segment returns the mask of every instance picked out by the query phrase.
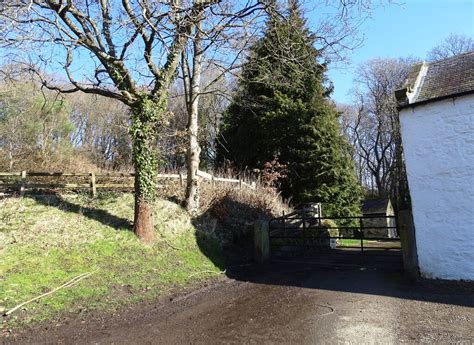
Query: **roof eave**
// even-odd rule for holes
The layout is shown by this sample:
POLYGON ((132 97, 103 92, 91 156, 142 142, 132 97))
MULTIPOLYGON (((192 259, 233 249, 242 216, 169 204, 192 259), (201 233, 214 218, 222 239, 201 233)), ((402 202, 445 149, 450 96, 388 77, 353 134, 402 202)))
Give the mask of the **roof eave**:
POLYGON ((413 108, 417 106, 424 105, 430 103, 448 99, 452 98, 456 98, 467 95, 472 94, 474 94, 474 90, 468 90, 470 91, 466 91, 449 95, 446 95, 420 101, 411 103, 406 102, 408 101, 402 102, 398 102, 397 110, 400 111, 407 108, 413 108))

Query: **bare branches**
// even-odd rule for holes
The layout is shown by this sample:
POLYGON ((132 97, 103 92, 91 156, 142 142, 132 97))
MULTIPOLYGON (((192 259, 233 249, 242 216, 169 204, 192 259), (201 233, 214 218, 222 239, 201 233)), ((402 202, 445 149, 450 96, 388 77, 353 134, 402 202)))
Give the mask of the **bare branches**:
POLYGON ((116 56, 116 49, 112 39, 111 26, 112 28, 112 19, 110 11, 110 5, 108 5, 107 0, 100 0, 100 4, 102 12, 102 31, 109 48, 109 55, 115 58, 116 56))
POLYGON ((136 30, 137 35, 141 35, 144 45, 144 52, 143 54, 148 67, 151 72, 155 78, 160 78, 160 72, 156 65, 154 64, 152 56, 152 50, 154 38, 157 32, 156 28, 153 25, 150 20, 147 16, 147 7, 145 7, 144 16, 146 19, 146 23, 138 19, 130 5, 129 0, 122 0, 122 4, 126 12, 134 26, 136 30), (150 25, 152 31, 150 35, 148 35, 145 28, 146 24, 150 25))
MULTIPOLYGON (((173 78, 183 50, 188 40, 193 38, 192 29, 200 16, 204 16, 201 32, 203 53, 208 54, 214 65, 228 71, 231 65, 240 65, 241 52, 251 38, 258 35, 265 13, 279 14, 274 1, 248 0, 238 2, 227 0, 182 0, 176 1, 128 0, 115 1, 101 0, 86 2, 75 0, 62 1, 52 0, 21 0, 3 3, 0 13, 0 46, 5 56, 13 54, 15 60, 30 64, 34 68, 53 70, 64 69, 64 76, 74 85, 68 91, 94 92, 110 95, 128 104, 133 103, 139 93, 146 91, 154 95, 173 78)), ((323 21, 316 31, 320 49, 325 52, 336 52, 341 46, 352 47, 348 42, 357 26, 353 12, 368 14, 369 7, 362 1, 346 1, 342 1, 338 13, 341 25, 323 21)))
POLYGON ((474 39, 466 36, 454 34, 450 34, 441 44, 433 48, 428 54, 428 61, 435 61, 447 58, 467 52, 474 51, 474 39))
POLYGON ((2 28, 0 36, 0 47, 8 48, 8 54, 14 54, 15 60, 30 64, 30 69, 50 69, 57 70, 63 68, 65 76, 74 87, 65 89, 51 81, 45 82, 46 87, 67 92, 83 91, 89 93, 95 93, 118 99, 127 104, 132 104, 141 92, 147 91, 149 84, 153 85, 153 89, 148 91, 153 95, 157 95, 173 78, 181 55, 198 17, 202 16, 207 9, 221 4, 220 0, 173 1, 125 0, 120 1, 100 0, 94 2, 42 0, 21 1, 3 4, 0 13, 2 28))
POLYGON ((394 172, 397 167, 401 145, 399 137, 399 127, 394 92, 405 80, 410 70, 411 66, 415 61, 414 59, 374 59, 359 66, 356 77, 357 87, 355 91, 356 106, 345 110, 344 117, 346 133, 353 144, 356 155, 355 159, 359 166, 359 177, 362 183, 374 191, 381 197, 385 197, 392 193, 393 185, 397 183, 394 172))
POLYGON ((313 30, 317 39, 317 47, 327 61, 339 63, 349 61, 348 53, 360 47, 363 43, 365 38, 360 29, 365 22, 371 19, 373 10, 380 6, 387 4, 396 4, 391 0, 340 0, 336 1, 320 0, 307 1, 308 12, 314 13, 318 20, 313 30))

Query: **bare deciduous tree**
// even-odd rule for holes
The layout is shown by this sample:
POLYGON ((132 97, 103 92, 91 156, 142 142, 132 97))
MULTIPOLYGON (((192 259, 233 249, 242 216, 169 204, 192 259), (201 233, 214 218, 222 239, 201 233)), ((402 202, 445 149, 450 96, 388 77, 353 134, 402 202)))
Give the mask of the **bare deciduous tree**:
MULTIPOLYGON (((256 10, 240 12, 237 17, 231 16, 222 21, 222 16, 210 16, 206 18, 206 23, 216 19, 220 24, 203 26, 203 17, 197 19, 191 43, 187 49, 183 51, 181 68, 186 109, 188 114, 186 131, 187 143, 186 155, 187 171, 187 184, 184 205, 189 213, 194 214, 199 210, 199 180, 197 174, 200 164, 201 148, 199 138, 199 123, 200 99, 204 96, 226 93, 225 89, 215 87, 221 85, 220 81, 226 74, 231 73, 239 67, 240 57, 250 42, 260 30, 261 18, 260 14, 264 14, 265 7, 256 15, 248 15, 256 10), (205 83, 201 83, 202 75, 205 71, 207 77, 211 77, 205 83), (206 58, 206 53, 211 51, 212 55, 206 58), (213 76, 209 71, 214 72, 213 76)), ((272 6, 268 2, 265 6, 272 6)))
POLYGON ((356 103, 353 107, 346 108, 343 115, 343 126, 350 142, 354 145, 355 155, 355 160, 358 164, 359 177, 362 183, 368 187, 380 197, 391 197, 396 204, 398 200, 397 192, 400 180, 405 180, 401 151, 402 153, 398 116, 394 94, 394 90, 400 87, 404 82, 413 64, 417 60, 410 58, 408 59, 377 59, 368 61, 359 67, 356 74, 356 80, 357 86, 354 92, 356 103))
POLYGON ((450 34, 442 43, 432 49, 428 54, 428 61, 435 61, 447 58, 467 52, 474 51, 474 39, 470 37, 462 35, 456 34, 450 34))
POLYGON ((78 93, 70 95, 66 95, 66 99, 70 115, 70 120, 74 126, 74 130, 71 135, 71 143, 77 152, 99 169, 124 170, 129 170, 131 167, 131 141, 127 131, 129 123, 129 112, 128 107, 121 102, 113 99, 92 94, 78 93))
MULTIPOLYGON (((196 32, 190 54, 183 54, 182 74, 188 114, 188 125, 187 129, 188 143, 186 158, 188 168, 187 175, 188 181, 187 185, 185 205, 189 212, 194 212, 199 206, 199 182, 195 173, 199 166, 200 152, 198 126, 199 120, 198 113, 200 96, 204 94, 217 93, 222 94, 224 90, 217 90, 212 87, 217 80, 229 73, 235 77, 239 78, 240 58, 250 43, 258 39, 259 30, 254 30, 259 26, 249 25, 254 23, 242 21, 238 23, 234 22, 229 26, 234 29, 231 36, 219 30, 213 32, 203 29, 196 32), (218 53, 208 60, 209 66, 214 66, 219 72, 217 78, 204 87, 198 82, 202 68, 204 53, 212 46, 218 46, 213 51, 218 53), (230 56, 222 51, 232 49, 231 61, 221 61, 222 56, 230 56), (228 43, 231 37, 233 42, 228 43)), ((332 14, 320 19, 315 35, 315 41, 321 57, 323 57, 328 61, 332 59, 340 61, 344 59, 344 53, 359 46, 361 41, 357 33, 359 25, 369 16, 374 3, 364 0, 347 1, 319 2, 312 10, 325 8, 336 7, 332 14)), ((290 9, 299 7, 299 0, 269 0, 265 1, 267 16, 281 16, 290 9)), ((278 55, 280 49, 287 49, 288 47, 274 47, 269 50, 278 55)), ((273 83, 274 79, 265 82, 273 83)), ((240 15, 239 20, 244 16, 240 15)))
MULTIPOLYGON (((130 107, 132 121, 129 130, 132 139, 135 174, 135 204, 134 231, 144 242, 150 242, 153 237, 152 203, 156 196, 156 180, 158 165, 157 139, 159 128, 167 124, 167 112, 168 90, 176 75, 178 65, 189 38, 201 18, 206 18, 206 13, 220 12, 230 25, 228 18, 234 18, 251 13, 262 4, 258 1, 248 1, 234 5, 230 2, 225 6, 222 0, 174 0, 170 1, 130 0, 113 1, 107 0, 90 1, 68 0, 20 0, 0 3, 0 19, 2 26, 0 45, 9 59, 24 63, 41 78, 44 87, 64 93, 82 92, 95 94, 119 100, 130 107), (63 70, 65 75, 60 74, 54 78, 46 78, 41 70, 63 70), (71 87, 64 87, 64 77, 71 87)), ((212 32, 221 31, 220 26, 216 26, 212 32)), ((222 26, 227 22, 216 22, 222 26)))
POLYGON ((186 193, 184 203, 187 211, 192 214, 196 213, 199 207, 199 183, 197 173, 199 166, 201 149, 199 145, 198 136, 198 118, 201 78, 203 58, 204 53, 202 43, 202 16, 196 20, 195 33, 192 43, 192 67, 189 66, 188 57, 185 50, 182 55, 182 68, 183 82, 185 94, 185 102, 188 115, 187 128, 186 126, 188 143, 186 152, 187 180, 186 193))
MULTIPOLYGON (((200 86, 198 112, 198 139, 201 150, 200 169, 206 170, 214 168, 216 144, 221 117, 228 104, 228 99, 231 92, 232 78, 228 78, 221 68, 215 65, 211 61, 204 59, 200 86)), ((186 152, 189 145, 186 128, 188 123, 189 112, 186 103, 186 91, 184 89, 184 80, 182 71, 180 77, 183 79, 176 82, 170 91, 170 100, 169 109, 173 115, 170 120, 170 124, 163 135, 161 141, 160 146, 165 153, 166 167, 172 170, 181 169, 186 163, 186 152)), ((188 71, 192 72, 191 64, 192 62, 192 56, 186 59, 190 62, 188 71)))
MULTIPOLYGON (((143 0, 101 0, 93 1, 71 0, 19 0, 0 3, 0 45, 3 59, 22 63, 42 80, 42 85, 48 89, 68 94, 76 92, 99 95, 117 100, 129 107, 131 114, 131 122, 128 129, 132 139, 133 164, 135 169, 135 205, 134 232, 146 242, 152 241, 153 233, 151 205, 156 195, 156 178, 159 162, 158 142, 160 130, 169 122, 167 106, 169 88, 176 76, 179 63, 183 56, 192 58, 192 68, 182 75, 188 86, 186 102, 189 115, 187 132, 189 147, 188 154, 188 180, 187 197, 189 209, 196 209, 197 194, 195 168, 199 166, 198 122, 199 96, 211 91, 202 89, 199 81, 203 55, 208 52, 207 60, 227 72, 234 69, 248 41, 239 37, 252 37, 259 30, 259 26, 245 20, 276 4, 275 0, 248 0, 239 2, 220 0, 175 0, 165 1, 143 0), (230 54, 226 53, 225 45, 240 49, 230 54), (193 49, 187 54, 186 49, 189 40, 193 41, 193 49), (246 34, 234 38, 237 27, 246 34), (211 51, 211 46, 220 48, 211 51)), ((370 12, 370 1, 366 0, 334 1, 339 8, 334 20, 324 21, 317 31, 320 49, 334 53, 338 51, 337 47, 347 48, 355 45, 349 43, 361 22, 370 12)))

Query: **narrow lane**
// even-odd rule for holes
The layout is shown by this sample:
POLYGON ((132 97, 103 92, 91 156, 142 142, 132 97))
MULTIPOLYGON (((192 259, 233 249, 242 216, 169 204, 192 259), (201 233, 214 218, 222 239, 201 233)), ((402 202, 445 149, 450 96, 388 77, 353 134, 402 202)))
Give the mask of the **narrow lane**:
POLYGON ((67 325, 47 330, 38 330, 33 334, 19 338, 20 342, 43 343, 116 344, 290 344, 379 343, 389 344, 402 342, 419 343, 474 341, 474 292, 472 288, 415 286, 402 279, 400 273, 371 270, 336 270, 308 268, 293 266, 274 266, 264 271, 256 271, 237 274, 213 287, 154 306, 140 309, 133 309, 126 313, 109 318, 96 319, 79 324, 72 321, 67 325))

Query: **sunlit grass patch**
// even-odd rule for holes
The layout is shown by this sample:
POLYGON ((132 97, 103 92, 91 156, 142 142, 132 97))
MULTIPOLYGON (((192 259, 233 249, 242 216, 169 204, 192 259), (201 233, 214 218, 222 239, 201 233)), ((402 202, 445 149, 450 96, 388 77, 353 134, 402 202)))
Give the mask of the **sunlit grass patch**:
MULTIPOLYGON (((359 239, 338 239, 338 246, 343 247, 360 247, 361 245, 361 240, 359 239)), ((365 245, 369 242, 367 240, 363 240, 363 244, 365 245)))
POLYGON ((220 246, 209 239, 196 240, 196 231, 187 215, 178 205, 162 200, 155 204, 156 242, 150 246, 143 245, 131 231, 131 222, 133 215, 133 196, 128 194, 115 195, 111 194, 94 199, 84 195, 48 196, 17 199, 5 199, 0 201, 1 236, 0 259, 0 307, 7 310, 24 301, 47 292, 84 272, 96 272, 71 287, 67 287, 28 305, 13 314, 7 323, 15 324, 49 319, 63 312, 78 313, 93 309, 112 309, 123 304, 155 297, 172 289, 206 279, 220 272, 221 258, 220 246))

